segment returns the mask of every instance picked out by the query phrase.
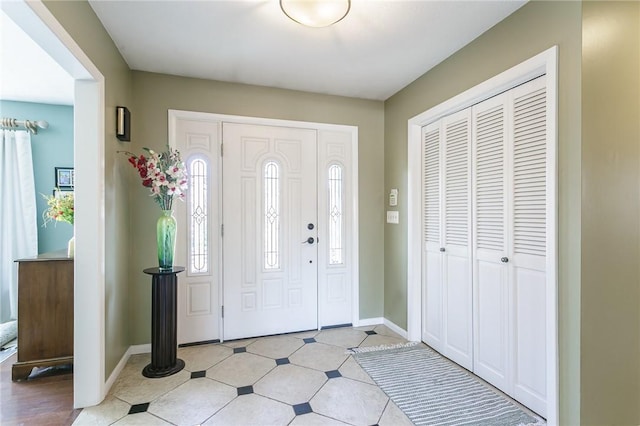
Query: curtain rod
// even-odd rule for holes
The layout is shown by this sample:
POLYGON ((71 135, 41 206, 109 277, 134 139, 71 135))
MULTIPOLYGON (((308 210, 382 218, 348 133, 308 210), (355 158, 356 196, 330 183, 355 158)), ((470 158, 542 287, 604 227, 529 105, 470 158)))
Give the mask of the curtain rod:
POLYGON ((24 127, 33 134, 37 134, 38 128, 43 129, 47 129, 49 125, 47 121, 41 120, 36 120, 32 121, 28 120, 19 120, 12 118, 0 118, 0 127, 4 128, 15 129, 19 127, 24 127))

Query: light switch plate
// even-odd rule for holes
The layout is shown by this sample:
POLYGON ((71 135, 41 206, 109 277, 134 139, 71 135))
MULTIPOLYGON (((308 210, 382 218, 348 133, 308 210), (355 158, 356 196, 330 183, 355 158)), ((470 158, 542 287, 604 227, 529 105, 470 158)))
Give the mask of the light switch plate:
POLYGON ((400 223, 399 222, 399 212, 397 211, 387 211, 387 223, 396 224, 400 223))

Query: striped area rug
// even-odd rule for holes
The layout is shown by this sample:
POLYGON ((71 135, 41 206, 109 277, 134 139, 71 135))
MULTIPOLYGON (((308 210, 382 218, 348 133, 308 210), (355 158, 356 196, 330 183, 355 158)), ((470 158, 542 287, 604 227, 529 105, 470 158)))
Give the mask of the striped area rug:
POLYGON ((415 425, 522 425, 545 424, 544 420, 531 416, 507 398, 489 388, 467 371, 447 360, 431 349, 423 345, 418 345, 391 349, 357 353, 353 354, 354 358, 378 385, 407 416, 415 425))

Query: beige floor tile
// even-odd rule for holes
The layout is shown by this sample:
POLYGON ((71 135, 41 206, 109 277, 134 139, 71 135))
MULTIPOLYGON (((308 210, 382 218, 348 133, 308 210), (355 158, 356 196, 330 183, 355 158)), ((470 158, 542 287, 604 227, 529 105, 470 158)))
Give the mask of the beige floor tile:
POLYGON ((139 413, 126 416, 114 424, 114 426, 162 426, 171 425, 171 424, 148 413, 144 412, 145 413, 139 413))
POLYGON ((108 396, 100 405, 90 407, 83 409, 72 425, 82 426, 87 425, 97 426, 108 425, 113 423, 127 415, 130 409, 131 405, 124 402, 112 396, 108 396))
POLYGON ((410 419, 398 408, 396 404, 391 401, 389 401, 385 409, 379 422, 379 426, 409 426, 413 425, 410 419))
POLYGON ((342 365, 339 370, 342 376, 370 384, 376 384, 367 373, 362 368, 355 360, 353 357, 349 357, 342 365))
POLYGON ((284 358, 288 357, 292 354, 304 344, 302 340, 294 337, 286 336, 275 336, 273 337, 267 337, 259 340, 247 346, 247 350, 248 352, 264 356, 275 359, 284 358))
POLYGON ((246 352, 235 354, 207 370, 206 377, 211 378, 235 387, 239 387, 253 385, 270 371, 276 367, 275 360, 246 352))
POLYGON ((379 334, 374 334, 376 335, 371 335, 366 338, 359 347, 366 347, 383 346, 401 344, 408 343, 405 339, 388 336, 379 334))
POLYGON ((148 412, 177 425, 196 425, 202 423, 231 401, 237 396, 238 389, 207 378, 191 379, 150 404, 148 412))
POLYGON ((403 339, 400 335, 384 325, 378 325, 372 330, 379 334, 396 338, 403 339))
POLYGON ((295 415, 292 407, 288 405, 254 394, 251 394, 238 397, 203 424, 206 425, 222 425, 226 426, 239 425, 261 425, 265 426, 276 425, 286 425, 292 420, 295 415))
POLYGON ((347 424, 331 418, 314 413, 309 413, 297 417, 290 423, 290 426, 342 426, 347 424))
POLYGON ((306 368, 291 364, 283 365, 277 367, 254 385, 254 392, 258 394, 284 402, 293 405, 306 402, 318 391, 327 380, 327 376, 322 372, 306 368))
POLYGON ((289 334, 287 335, 289 336, 301 339, 309 338, 313 338, 320 332, 317 330, 311 330, 307 331, 289 334))
POLYGON ((356 327, 352 327, 353 330, 368 331, 374 330, 378 325, 377 324, 375 325, 371 325, 356 327))
POLYGON ((251 338, 253 339, 244 339, 238 340, 226 341, 220 344, 231 348, 245 347, 253 343, 257 340, 259 340, 255 338, 251 338))
POLYGON ((353 425, 371 425, 377 423, 388 401, 388 397, 376 386, 345 378, 330 379, 313 398, 310 402, 313 411, 319 414, 328 416, 353 425))
POLYGON ((357 347, 364 341, 367 336, 364 331, 359 330, 355 330, 351 328, 340 328, 336 329, 323 330, 315 337, 316 341, 346 348, 357 347))
POLYGON ((150 402, 169 391, 190 379, 190 372, 183 370, 173 375, 162 378, 147 378, 142 375, 142 370, 150 361, 150 354, 132 355, 112 388, 110 394, 130 404, 136 404, 150 402))
POLYGON ((233 349, 219 344, 211 344, 207 345, 201 345, 179 348, 177 352, 177 357, 181 359, 185 362, 185 369, 191 372, 205 370, 225 359, 233 354, 233 349))
POLYGON ((349 355, 346 353, 344 348, 318 342, 305 345, 289 357, 291 363, 302 366, 311 368, 325 372, 325 371, 336 370, 342 365, 349 355))

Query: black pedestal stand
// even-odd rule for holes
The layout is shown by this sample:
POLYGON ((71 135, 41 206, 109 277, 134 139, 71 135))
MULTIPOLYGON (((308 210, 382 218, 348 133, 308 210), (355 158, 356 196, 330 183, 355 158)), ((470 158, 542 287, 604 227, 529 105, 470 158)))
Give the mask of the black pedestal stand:
POLYGON ((177 298, 177 274, 184 271, 185 267, 175 267, 167 271, 157 268, 146 268, 143 272, 152 276, 152 328, 151 351, 151 363, 144 368, 142 374, 149 378, 157 378, 169 376, 178 372, 184 368, 185 364, 183 360, 177 358, 177 320, 176 316, 177 298))

